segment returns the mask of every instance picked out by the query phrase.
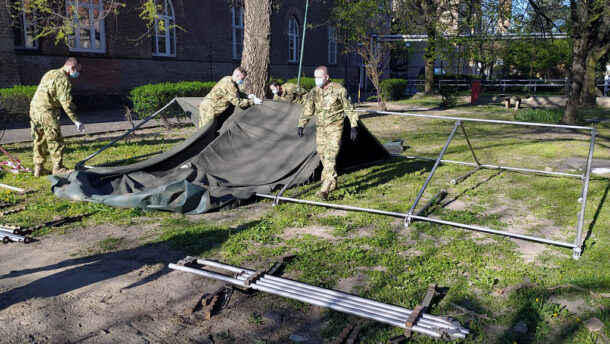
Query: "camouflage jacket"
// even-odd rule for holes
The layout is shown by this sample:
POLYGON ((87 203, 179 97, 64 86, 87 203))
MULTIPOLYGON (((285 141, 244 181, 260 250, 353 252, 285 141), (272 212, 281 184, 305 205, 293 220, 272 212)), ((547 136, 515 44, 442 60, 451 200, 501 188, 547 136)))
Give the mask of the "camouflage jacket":
POLYGON ((356 127, 359 116, 354 110, 352 105, 347 98, 347 91, 343 86, 335 82, 331 82, 326 89, 315 87, 309 91, 303 111, 299 119, 298 127, 304 127, 314 114, 317 116, 317 126, 327 126, 331 125, 338 126, 342 126, 344 116, 348 117, 352 127, 356 127))
POLYGON ((306 99, 307 91, 303 90, 299 90, 297 85, 292 83, 286 83, 281 86, 283 91, 281 95, 277 95, 277 94, 273 96, 273 100, 277 101, 290 102, 302 104, 305 104, 306 99))
POLYGON ((46 73, 41 80, 33 97, 30 104, 30 109, 34 111, 48 111, 59 114, 60 109, 63 108, 70 119, 75 122, 79 120, 76 114, 76 108, 72 101, 71 92, 71 84, 69 79, 62 69, 55 69, 46 73))
POLYGON ((230 105, 246 108, 253 105, 253 101, 246 98, 244 96, 239 90, 235 82, 234 83, 231 76, 226 76, 220 80, 204 98, 199 107, 200 113, 217 116, 224 112, 230 105))

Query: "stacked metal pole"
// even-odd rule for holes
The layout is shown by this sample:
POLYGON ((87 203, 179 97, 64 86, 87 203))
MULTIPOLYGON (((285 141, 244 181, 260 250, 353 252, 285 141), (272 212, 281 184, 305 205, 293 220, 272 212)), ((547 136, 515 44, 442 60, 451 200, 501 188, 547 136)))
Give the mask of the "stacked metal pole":
POLYGON ((406 323, 413 311, 408 309, 363 298, 343 292, 313 286, 295 281, 264 274, 247 286, 246 281, 256 275, 255 271, 203 259, 196 259, 197 264, 220 269, 235 273, 237 277, 232 277, 212 271, 175 264, 169 264, 170 268, 221 280, 240 286, 246 287, 310 304, 329 308, 338 311, 377 321, 440 339, 452 340, 465 338, 469 331, 456 321, 450 319, 423 313, 419 317, 412 327, 407 327, 406 323))
POLYGON ((33 239, 30 237, 18 234, 19 232, 17 229, 13 228, 0 227, 0 239, 1 239, 3 243, 16 242, 30 243, 33 239))

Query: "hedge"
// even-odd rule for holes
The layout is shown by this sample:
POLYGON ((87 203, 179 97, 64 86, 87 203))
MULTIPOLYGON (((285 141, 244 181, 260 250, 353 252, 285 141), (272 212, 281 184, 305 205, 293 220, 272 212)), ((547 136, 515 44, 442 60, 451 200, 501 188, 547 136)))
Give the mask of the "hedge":
POLYGON ((37 86, 32 86, 16 85, 11 88, 6 88, 0 89, 0 112, 3 116, 2 121, 8 120, 11 121, 22 121, 24 120, 29 121, 29 108, 31 100, 32 99, 37 88, 37 86))
POLYGON ((153 84, 142 85, 131 90, 128 99, 133 103, 133 111, 141 118, 151 115, 168 103, 175 97, 201 97, 206 95, 215 86, 216 82, 186 81, 182 81, 174 83, 168 82, 153 84))
MULTIPOLYGON (((315 80, 314 78, 306 77, 301 77, 300 82, 301 87, 306 90, 308 91, 315 87, 315 80)), ((343 85, 343 79, 332 79, 331 77, 331 81, 343 85)), ((297 84, 297 78, 294 78, 286 80, 287 83, 292 83, 297 84)))
POLYGON ((381 84, 382 94, 389 100, 398 100, 404 98, 405 91, 407 86, 407 80, 395 78, 390 79, 382 80, 381 84))

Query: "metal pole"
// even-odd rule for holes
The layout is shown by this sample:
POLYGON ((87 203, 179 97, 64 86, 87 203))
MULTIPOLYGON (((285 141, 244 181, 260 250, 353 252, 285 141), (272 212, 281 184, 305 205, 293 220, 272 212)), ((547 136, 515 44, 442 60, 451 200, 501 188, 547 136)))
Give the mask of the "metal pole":
POLYGON ((14 191, 20 193, 24 193, 27 191, 24 189, 12 186, 6 184, 0 183, 0 187, 5 188, 9 190, 14 191))
POLYGON ((178 270, 188 272, 207 277, 219 280, 241 286, 245 286, 244 282, 235 278, 218 273, 213 272, 205 270, 197 269, 184 266, 171 263, 169 265, 170 269, 178 270))
POLYGON ((442 224, 448 225, 461 228, 469 229, 482 232, 493 234, 506 236, 520 239, 527 240, 560 246, 564 247, 573 248, 577 246, 570 243, 567 243, 551 240, 524 235, 486 228, 486 227, 475 226, 449 221, 448 221, 421 216, 415 215, 410 215, 411 218, 418 220, 442 224))
POLYGON ((306 1, 303 29, 303 33, 302 38, 300 55, 298 72, 297 81, 297 86, 300 90, 300 82, 302 67, 303 55, 305 40, 306 32, 308 9, 309 0, 306 1))
MULTIPOLYGON (((461 121, 457 120, 453 129, 443 148, 429 174, 413 203, 408 213, 408 217, 409 216, 413 213, 417 205, 434 174, 440 163, 440 161, 445 153, 447 148, 451 142, 458 127, 461 123, 461 121)), ((408 226, 410 223, 410 219, 409 217, 405 221, 405 226, 408 226)))
POLYGON ((369 113, 374 114, 384 114, 401 116, 412 117, 416 117, 433 119, 444 120, 449 120, 454 121, 459 120, 463 122, 474 122, 489 123, 502 124, 517 125, 528 126, 543 127, 562 128, 569 129, 590 130, 594 129, 592 127, 580 126, 565 125, 549 124, 529 122, 510 121, 500 120, 492 120, 473 118, 454 117, 433 115, 417 114, 405 113, 386 111, 364 110, 354 110, 357 112, 369 113))
POLYGON ((464 180, 473 174, 480 169, 481 169, 481 166, 477 166, 475 169, 468 172, 456 178, 451 180, 450 183, 451 185, 455 185, 460 182, 464 180))
POLYGON ((595 127, 591 134, 591 139, 587 161, 586 169, 581 192, 581 210, 578 215, 578 221, 576 238, 574 243, 576 246, 573 250, 573 259, 579 259, 582 251, 582 245, 581 240, 583 229, 586 207, 587 197, 590 177, 591 167, 592 162, 595 143, 595 139, 597 131, 595 127))
MULTIPOLYGON (((447 163, 479 167, 483 168, 494 169, 498 169, 510 171, 525 172, 529 172, 549 175, 560 176, 583 178, 585 175, 574 174, 559 172, 546 171, 531 169, 509 167, 497 165, 484 164, 478 165, 474 163, 464 162, 460 161, 446 160, 441 160, 442 163, 447 163)), ((414 159, 432 161, 436 161, 436 159, 432 158, 412 156, 393 155, 394 157, 406 159, 414 159)))
POLYGON ((435 203, 436 203, 442 198, 446 196, 447 192, 445 189, 442 189, 434 195, 420 210, 416 212, 416 215, 421 215, 431 206, 435 203))
POLYGON ((481 165, 475 153, 468 136, 465 130, 463 123, 460 123, 460 126, 463 133, 465 137, 467 143, 469 147, 474 159, 479 166, 481 165))
POLYGON ((82 169, 85 162, 91 159, 99 154, 120 140, 129 135, 153 118, 166 109, 177 100, 174 97, 169 103, 153 114, 146 118, 144 120, 122 135, 114 139, 109 143, 84 159, 78 162, 75 167, 77 170, 82 169))
POLYGON ((359 211, 372 213, 391 216, 404 218, 408 214, 401 213, 378 210, 366 208, 352 206, 342 205, 338 205, 330 203, 321 202, 315 201, 304 200, 288 197, 279 197, 272 195, 256 193, 256 196, 263 198, 273 199, 278 198, 279 200, 312 205, 323 206, 337 209, 359 211))

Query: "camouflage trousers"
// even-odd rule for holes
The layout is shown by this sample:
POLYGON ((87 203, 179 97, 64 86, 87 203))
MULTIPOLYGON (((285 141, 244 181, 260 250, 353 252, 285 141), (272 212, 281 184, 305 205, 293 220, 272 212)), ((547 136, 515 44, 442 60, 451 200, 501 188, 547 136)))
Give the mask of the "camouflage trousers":
POLYGON ((34 164, 44 164, 47 159, 50 155, 53 166, 63 166, 63 153, 65 144, 58 118, 58 113, 46 110, 37 110, 31 109, 30 116, 31 132, 33 140, 33 160, 34 164))
POLYGON ((203 127, 207 124, 214 119, 215 116, 212 113, 211 115, 208 113, 200 111, 200 116, 197 127, 198 129, 203 127))
POLYGON ((336 189, 337 183, 336 161, 340 147, 343 128, 343 124, 339 126, 333 125, 327 126, 318 126, 316 130, 317 152, 321 160, 323 168, 321 178, 322 184, 321 191, 328 193, 336 189))

